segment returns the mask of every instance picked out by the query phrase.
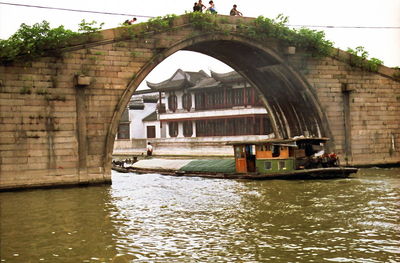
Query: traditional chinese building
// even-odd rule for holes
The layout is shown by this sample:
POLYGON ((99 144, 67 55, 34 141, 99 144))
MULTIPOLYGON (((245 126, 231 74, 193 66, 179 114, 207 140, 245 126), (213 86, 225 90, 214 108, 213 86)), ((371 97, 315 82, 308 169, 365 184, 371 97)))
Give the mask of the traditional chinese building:
MULTIPOLYGON (((152 94, 158 94, 158 102, 157 107, 153 106, 147 108, 153 108, 154 112, 139 113, 137 109, 133 109, 133 105, 137 104, 137 97, 130 102, 130 112, 135 110, 136 114, 130 114, 130 124, 136 123, 136 129, 141 126, 141 134, 154 143, 156 148, 156 154, 162 152, 168 152, 167 147, 172 152, 190 151, 191 153, 209 151, 212 155, 213 149, 220 155, 224 152, 231 153, 231 148, 225 145, 226 141, 246 139, 256 139, 269 138, 272 133, 267 111, 261 102, 255 89, 237 72, 221 73, 211 72, 211 76, 203 71, 195 72, 189 72, 178 69, 170 78, 159 83, 146 82, 152 94), (137 121, 134 116, 140 117, 137 121)), ((130 138, 140 138, 140 136, 133 136, 132 129, 130 138)))
POLYGON ((179 69, 175 73, 171 78, 159 83, 147 83, 151 90, 164 93, 166 100, 165 110, 159 111, 159 119, 163 126, 166 125, 166 137, 199 137, 222 136, 261 135, 266 135, 271 133, 267 112, 264 106, 263 106, 255 89, 248 84, 241 75, 236 72, 231 72, 222 74, 211 72, 211 77, 203 71, 195 72, 185 72, 179 69))

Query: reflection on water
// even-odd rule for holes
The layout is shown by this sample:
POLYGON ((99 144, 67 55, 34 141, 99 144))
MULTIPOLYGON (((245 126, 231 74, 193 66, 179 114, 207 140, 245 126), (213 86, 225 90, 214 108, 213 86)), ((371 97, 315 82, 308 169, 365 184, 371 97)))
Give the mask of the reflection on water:
POLYGON ((0 193, 1 203, 1 233, 0 254, 1 262, 400 262, 400 168, 392 169, 363 169, 352 179, 305 181, 242 181, 145 175, 124 174, 114 173, 112 186, 0 193))

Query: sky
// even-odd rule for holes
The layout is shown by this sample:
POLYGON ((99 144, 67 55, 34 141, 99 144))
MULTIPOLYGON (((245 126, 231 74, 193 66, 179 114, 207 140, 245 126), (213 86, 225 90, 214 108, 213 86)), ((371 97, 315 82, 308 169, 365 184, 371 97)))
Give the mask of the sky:
MULTIPOLYGON (((383 60, 385 65, 389 67, 400 66, 400 0, 277 0, 273 1, 265 0, 213 0, 219 14, 228 14, 233 4, 237 4, 239 10, 247 17, 257 17, 261 15, 270 18, 275 18, 279 13, 289 17, 288 27, 298 25, 364 27, 398 27, 394 29, 383 28, 375 29, 367 28, 311 28, 320 31, 324 31, 327 39, 333 41, 335 47, 345 50, 359 46, 363 46, 368 53, 370 58, 374 57, 383 60)), ((0 39, 6 39, 16 32, 22 23, 29 25, 47 20, 52 28, 62 25, 68 29, 77 31, 81 20, 104 22, 103 29, 118 27, 124 21, 134 16, 138 19, 137 23, 144 22, 149 18, 141 16, 163 16, 167 14, 174 14, 179 15, 192 10, 194 0, 175 0, 171 1, 149 0, 141 1, 129 0, 79 0, 0 0, 0 39), (62 11, 39 8, 20 7, 8 5, 1 3, 10 3, 105 12, 127 14, 122 16, 62 11)), ((179 68, 187 71, 212 70, 220 73, 232 70, 223 63, 204 55, 186 51, 179 51, 165 60, 150 73, 146 79, 151 82, 160 82, 170 77, 179 68)), ((203 0, 204 5, 208 5, 208 0, 203 0)))

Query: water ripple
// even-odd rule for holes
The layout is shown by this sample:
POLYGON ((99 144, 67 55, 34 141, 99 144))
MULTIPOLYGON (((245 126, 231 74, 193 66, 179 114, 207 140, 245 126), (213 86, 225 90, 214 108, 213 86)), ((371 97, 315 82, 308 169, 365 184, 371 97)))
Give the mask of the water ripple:
POLYGON ((398 219, 400 212, 400 169, 363 169, 355 179, 302 181, 269 181, 213 180, 200 178, 170 177, 155 174, 141 175, 114 173, 112 187, 96 187, 8 193, 0 193, 1 202, 1 229, 0 258, 2 262, 208 262, 400 262, 400 223, 398 219))

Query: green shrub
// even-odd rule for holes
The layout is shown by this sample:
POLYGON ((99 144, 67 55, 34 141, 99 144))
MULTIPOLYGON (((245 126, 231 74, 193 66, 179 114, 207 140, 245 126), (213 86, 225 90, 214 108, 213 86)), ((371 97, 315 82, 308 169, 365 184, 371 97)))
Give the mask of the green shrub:
POLYGON ((96 27, 97 22, 95 21, 88 23, 84 19, 79 25, 80 34, 64 28, 64 26, 60 26, 56 28, 50 28, 49 22, 43 21, 40 23, 36 23, 32 26, 29 26, 23 23, 20 27, 17 32, 12 35, 8 40, 0 40, 0 62, 4 64, 18 59, 25 60, 30 60, 37 57, 47 55, 60 55, 60 49, 69 45, 71 40, 80 35, 88 35, 99 31, 104 23, 101 23, 99 27, 96 27))
POLYGON ((190 12, 192 13, 188 13, 189 18, 189 22, 193 28, 204 31, 214 31, 219 30, 219 28, 216 19, 216 14, 197 12, 190 12))
POLYGON ((172 14, 167 15, 162 17, 161 16, 149 19, 147 23, 147 29, 157 32, 165 31, 168 30, 172 29, 174 19, 176 18, 176 15, 172 14))
POLYGON ((86 22, 84 18, 79 25, 78 33, 88 34, 95 33, 99 32, 104 24, 105 23, 99 23, 101 24, 97 26, 97 22, 93 20, 92 22, 86 22))
POLYGON ((359 46, 354 49, 350 48, 347 49, 347 52, 351 54, 350 61, 349 60, 350 65, 362 68, 369 71, 375 72, 378 70, 379 66, 383 64, 383 61, 379 59, 375 58, 368 59, 369 53, 361 46, 359 46))
POLYGON ((42 23, 37 23, 32 26, 29 26, 25 24, 21 24, 20 29, 7 40, 0 40, 0 61, 4 63, 12 61, 17 59, 17 57, 24 56, 25 59, 30 59, 50 53, 57 53, 56 49, 66 46, 71 38, 78 35, 78 34, 61 26, 51 29, 47 21, 43 21, 42 23))

